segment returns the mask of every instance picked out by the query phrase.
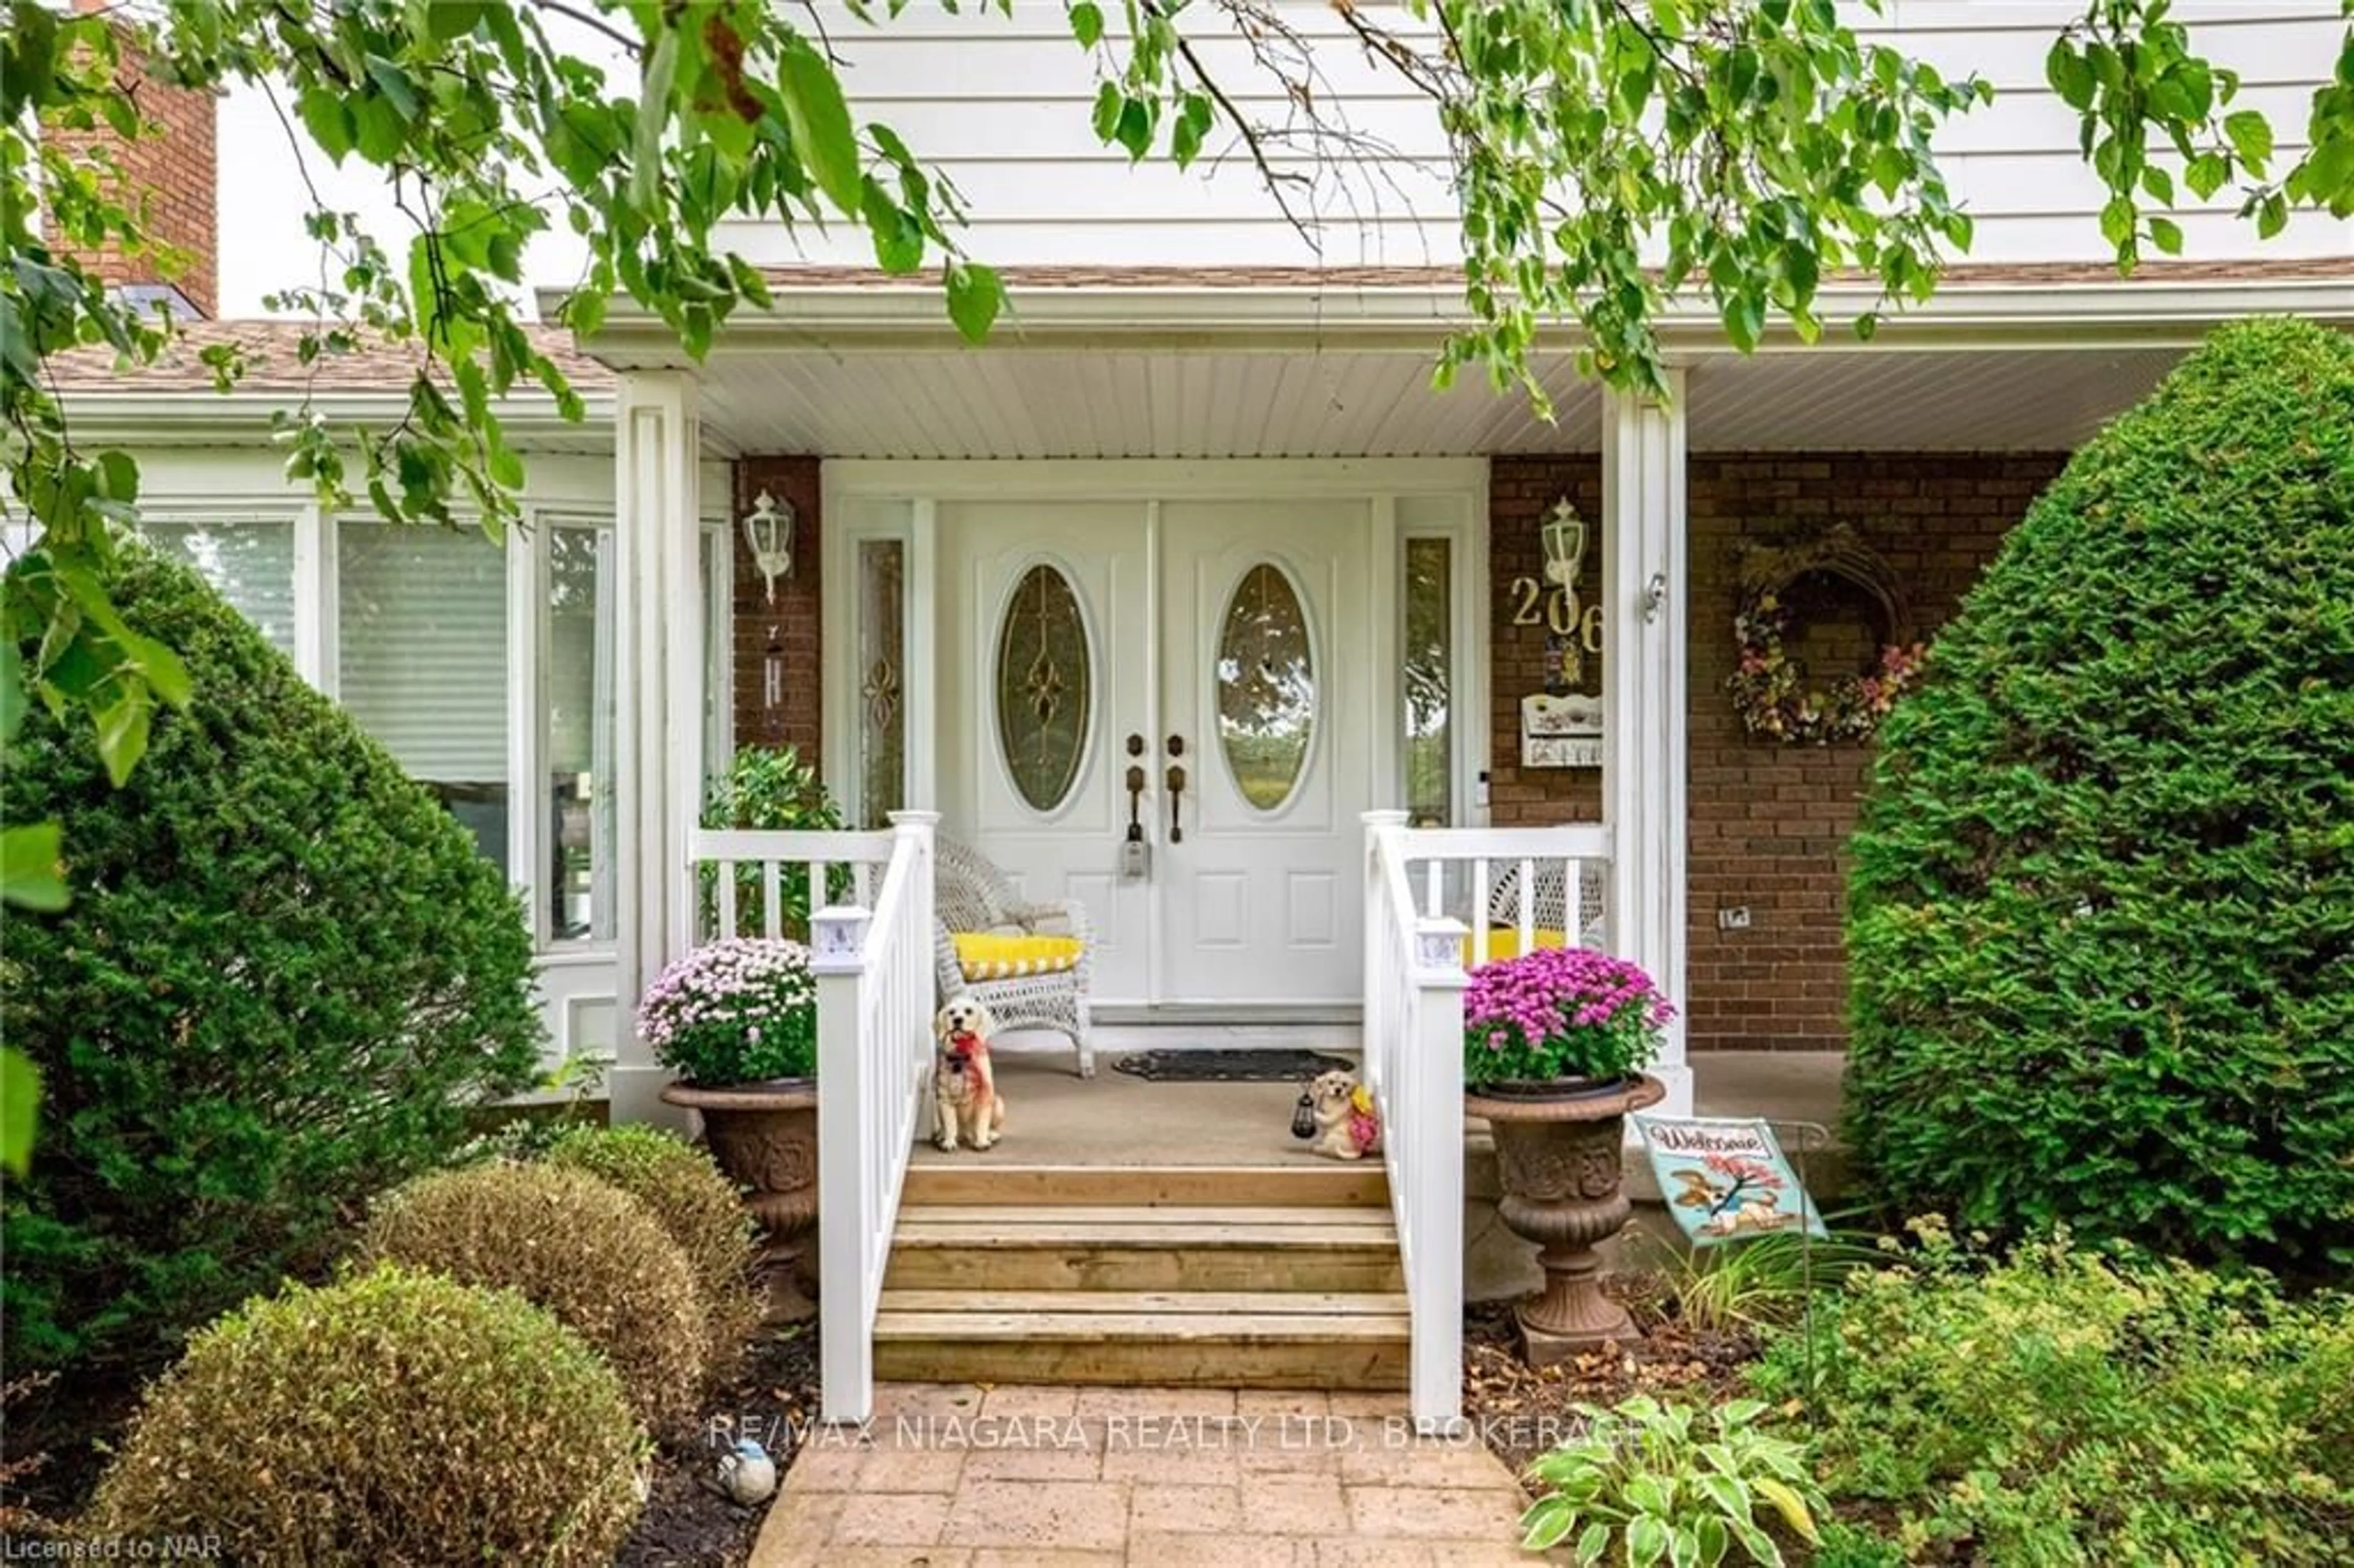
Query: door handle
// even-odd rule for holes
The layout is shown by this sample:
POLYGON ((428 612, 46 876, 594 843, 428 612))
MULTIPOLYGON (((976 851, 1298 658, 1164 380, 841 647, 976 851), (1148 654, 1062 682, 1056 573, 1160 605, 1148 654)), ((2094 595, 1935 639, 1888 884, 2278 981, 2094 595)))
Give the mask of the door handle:
POLYGON ((1132 764, 1126 769, 1125 782, 1129 800, 1129 818, 1126 836, 1128 842, 1135 842, 1143 841, 1144 833, 1140 824, 1140 797, 1146 787, 1147 773, 1143 766, 1132 764))
POLYGON ((1182 842, 1183 838, 1182 823, 1182 796, 1185 785, 1186 772, 1183 767, 1172 763, 1166 770, 1165 780, 1170 798, 1171 812, 1170 842, 1173 843, 1182 842))

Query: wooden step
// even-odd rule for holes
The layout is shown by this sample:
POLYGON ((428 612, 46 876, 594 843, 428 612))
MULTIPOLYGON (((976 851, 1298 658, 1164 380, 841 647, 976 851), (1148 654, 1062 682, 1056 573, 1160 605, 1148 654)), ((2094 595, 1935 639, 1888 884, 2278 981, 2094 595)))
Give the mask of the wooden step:
POLYGON ((1237 1204, 1309 1208, 1388 1208, 1390 1196, 1385 1171, 1378 1161, 1348 1163, 1322 1160, 1287 1167, 1182 1166, 1121 1167, 998 1163, 995 1156, 964 1155, 930 1161, 919 1156, 907 1171, 901 1202, 915 1205, 1193 1206, 1237 1204))
POLYGON ((875 1330, 875 1376, 894 1380, 1303 1389, 1392 1389, 1406 1387, 1410 1365, 1410 1322, 1405 1297, 1396 1291, 1259 1290, 971 1290, 885 1288, 875 1330))
POLYGON ((1303 1210, 1261 1205, 1041 1205, 1034 1208, 917 1204, 902 1207, 885 1278, 885 1291, 910 1289, 975 1291, 1226 1292, 1237 1291, 1379 1292, 1403 1288, 1394 1228, 1387 1209, 1333 1208, 1303 1210))

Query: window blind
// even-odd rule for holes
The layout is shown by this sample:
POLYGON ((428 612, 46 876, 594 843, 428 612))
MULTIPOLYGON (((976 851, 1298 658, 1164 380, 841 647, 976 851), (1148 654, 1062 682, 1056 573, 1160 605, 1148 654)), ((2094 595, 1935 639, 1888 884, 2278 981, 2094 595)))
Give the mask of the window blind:
POLYGON ((508 728, 505 563, 504 551, 478 532, 345 520, 338 530, 339 701, 387 748, 414 778, 441 783, 503 782, 507 779, 508 728))
POLYGON ((140 532, 161 551, 195 568, 225 600, 281 651, 292 656, 295 647, 294 530, 291 521, 195 521, 147 515, 141 518, 140 532))

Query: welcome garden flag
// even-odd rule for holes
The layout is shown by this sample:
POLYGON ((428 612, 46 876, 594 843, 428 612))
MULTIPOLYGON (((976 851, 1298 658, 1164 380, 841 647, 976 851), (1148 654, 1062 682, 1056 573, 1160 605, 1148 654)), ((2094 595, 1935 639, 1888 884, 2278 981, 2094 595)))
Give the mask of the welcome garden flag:
POLYGON ((1828 1231, 1780 1147, 1769 1123, 1763 1119, 1652 1117, 1638 1115, 1630 1118, 1638 1130, 1665 1202, 1694 1247, 1786 1232, 1828 1236, 1828 1231))

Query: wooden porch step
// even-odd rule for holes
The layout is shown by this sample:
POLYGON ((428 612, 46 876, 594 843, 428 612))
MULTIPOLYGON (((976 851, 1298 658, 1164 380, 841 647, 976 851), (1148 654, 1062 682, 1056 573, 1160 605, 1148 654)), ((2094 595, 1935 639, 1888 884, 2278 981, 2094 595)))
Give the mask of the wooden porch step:
POLYGON ((1228 1292, 1237 1291, 1381 1292, 1403 1289, 1394 1227, 1387 1209, 1295 1209, 1259 1205, 1041 1205, 1034 1208, 917 1204, 902 1207, 885 1279, 885 1292, 911 1289, 973 1291, 1228 1292))
POLYGON ((875 1373, 882 1378, 902 1380, 1319 1389, 1406 1387, 1410 1365, 1410 1323, 1405 1297, 1394 1291, 1211 1290, 978 1291, 885 1288, 875 1330, 875 1373))
POLYGON ((1288 1167, 1200 1166, 1120 1167, 998 1163, 996 1155, 965 1155, 931 1161, 920 1156, 907 1172, 902 1204, 927 1206, 1182 1206, 1238 1204, 1295 1208, 1367 1208, 1386 1210, 1391 1201, 1386 1174, 1379 1161, 1349 1163, 1321 1160, 1288 1167))

